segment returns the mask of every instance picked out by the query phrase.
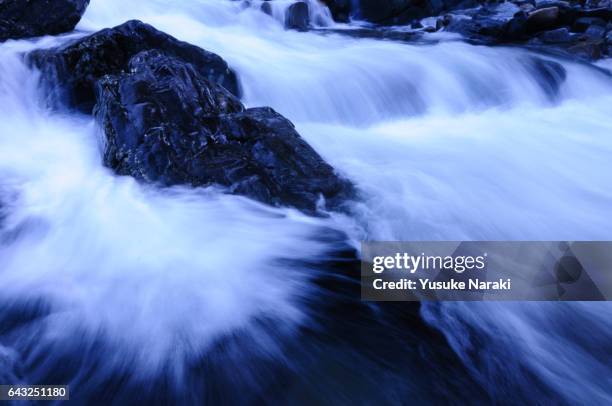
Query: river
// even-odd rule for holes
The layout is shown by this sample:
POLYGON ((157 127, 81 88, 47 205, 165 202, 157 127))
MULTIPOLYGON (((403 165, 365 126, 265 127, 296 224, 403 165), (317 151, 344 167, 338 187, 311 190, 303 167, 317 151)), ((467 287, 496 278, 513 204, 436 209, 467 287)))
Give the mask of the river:
MULTIPOLYGON (((0 45, 0 298, 3 308, 0 342, 0 376, 28 382, 57 379, 75 382, 130 382, 143 389, 164 375, 163 384, 188 390, 196 362, 221 351, 224 366, 199 375, 219 385, 204 398, 213 403, 224 392, 258 393, 248 400, 266 399, 268 386, 291 373, 312 369, 317 347, 303 330, 318 330, 310 306, 321 294, 316 267, 301 265, 303 259, 324 258, 330 244, 312 236, 336 231, 355 246, 359 240, 607 240, 612 238, 612 179, 609 160, 612 153, 612 76, 604 65, 597 67, 530 53, 525 49, 468 45, 452 35, 430 34, 426 43, 410 44, 344 35, 355 26, 335 24, 324 7, 310 0, 314 21, 326 30, 285 31, 282 24, 283 9, 293 2, 275 2, 272 18, 259 11, 260 2, 252 1, 250 8, 227 0, 93 0, 74 34, 30 40, 8 41, 0 45), (22 54, 30 49, 52 46, 135 17, 179 38, 221 55, 238 73, 246 106, 271 106, 293 122, 302 136, 330 163, 359 187, 363 197, 353 205, 353 215, 335 214, 328 218, 313 218, 292 209, 275 209, 211 188, 195 190, 181 186, 161 191, 115 175, 102 165, 98 146, 101 132, 90 117, 48 110, 38 83, 38 74, 24 65, 22 54), (533 64, 533 57, 556 61, 567 71, 560 89, 552 89, 533 64), (219 343, 239 336, 242 344, 229 351, 219 343)), ((470 379, 475 397, 522 400, 527 397, 564 404, 603 404, 611 402, 612 307, 605 303, 429 303, 420 308, 421 317, 444 336, 470 379)), ((320 362, 319 383, 295 384, 282 400, 350 402, 352 395, 393 392, 381 401, 391 404, 410 398, 430 400, 426 394, 437 389, 434 383, 409 384, 421 368, 437 369, 442 377, 447 372, 443 364, 382 369, 383 354, 357 347, 341 361, 330 357, 320 362), (361 372, 353 387, 340 379, 349 359, 361 372)))

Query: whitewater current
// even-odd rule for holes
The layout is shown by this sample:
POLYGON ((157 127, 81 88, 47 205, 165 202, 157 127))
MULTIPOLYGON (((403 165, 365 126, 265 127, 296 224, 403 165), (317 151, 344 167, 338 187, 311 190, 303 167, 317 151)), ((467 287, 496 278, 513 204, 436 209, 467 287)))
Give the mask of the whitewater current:
MULTIPOLYGON (((283 12, 293 1, 274 1, 272 17, 260 12, 258 2, 144 0, 93 0, 75 32, 62 36, 0 43, 0 307, 0 380, 72 379, 97 383, 113 377, 142 384, 164 374, 168 386, 187 387, 194 360, 209 357, 228 336, 243 344, 224 350, 224 382, 245 383, 263 392, 276 367, 262 367, 267 361, 295 372, 306 369, 317 346, 306 343, 301 351, 287 348, 298 337, 307 341, 304 331, 321 329, 310 307, 322 294, 315 260, 343 242, 321 240, 321 234, 347 235, 347 244, 357 247, 360 240, 609 240, 612 236, 612 178, 610 174, 612 147, 612 75, 605 68, 539 56, 520 48, 470 46, 455 37, 433 34, 429 44, 411 44, 346 36, 351 26, 334 24, 326 7, 310 0, 312 21, 327 30, 302 33, 283 29, 283 12), (362 194, 352 213, 316 219, 291 209, 273 208, 213 188, 195 189, 179 186, 162 191, 116 175, 102 165, 98 140, 101 135, 91 117, 48 109, 35 72, 24 65, 24 52, 57 45, 102 28, 114 26, 135 18, 223 57, 238 74, 246 106, 271 106, 292 121, 305 139, 337 170, 356 184, 362 194), (530 62, 534 56, 561 64, 567 74, 557 93, 549 91, 530 62), (69 359, 71 363, 60 373, 48 372, 69 359), (300 362, 287 355, 301 353, 300 362)), ((612 308, 606 303, 488 303, 431 303, 420 308, 420 317, 443 335, 472 381, 491 397, 513 396, 517 389, 563 403, 603 404, 612 402, 612 366, 607 360, 612 351, 612 308), (529 387, 537 381, 542 390, 529 387)), ((377 352, 352 353, 357 368, 370 368, 380 376, 358 376, 365 382, 401 383, 409 395, 430 389, 408 383, 419 369, 386 371, 378 362, 377 352)), ((320 396, 345 403, 351 399, 328 388, 320 396)), ((374 383, 346 388, 351 393, 375 389, 374 383)), ((340 370, 329 384, 342 386, 340 370)), ((431 362, 427 367, 445 372, 445 366, 431 362)))

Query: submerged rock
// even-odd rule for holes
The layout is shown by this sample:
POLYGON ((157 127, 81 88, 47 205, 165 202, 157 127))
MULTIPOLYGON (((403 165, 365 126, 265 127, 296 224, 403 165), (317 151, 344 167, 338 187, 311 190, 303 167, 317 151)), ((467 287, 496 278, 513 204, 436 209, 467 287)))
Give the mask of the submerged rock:
POLYGON ((265 2, 261 4, 260 9, 262 12, 270 16, 274 15, 273 14, 273 11, 271 6, 269 2, 265 2))
POLYGON ((90 0, 0 0, 0 42, 9 39, 17 39, 47 35, 56 35, 73 30, 81 18, 90 0))
POLYGON ((350 195, 351 183, 340 178, 334 171, 299 135, 289 121, 270 108, 258 108, 245 110, 240 101, 220 86, 210 81, 191 65, 157 51, 145 51, 131 58, 127 72, 104 77, 97 86, 98 103, 95 109, 95 116, 104 129, 107 140, 104 155, 104 162, 119 173, 162 185, 187 184, 198 186, 214 184, 226 186, 230 192, 243 195, 276 206, 289 205, 308 212, 315 212, 321 198, 325 199, 328 208, 334 208, 350 195))
POLYGON ((553 61, 533 56, 529 56, 524 59, 524 62, 528 69, 537 80, 538 84, 550 101, 556 101, 559 95, 561 85, 565 82, 567 75, 565 68, 560 63, 553 61))
POLYGON ((117 74, 127 70, 130 59, 141 51, 150 50, 159 50, 178 59, 190 64, 204 77, 222 86, 237 97, 241 94, 236 74, 229 68, 227 63, 219 56, 177 39, 137 20, 132 20, 114 28, 102 30, 68 45, 55 49, 33 51, 28 57, 29 61, 41 71, 43 85, 48 88, 53 104, 67 105, 89 114, 95 103, 95 89, 97 81, 107 74, 117 74))

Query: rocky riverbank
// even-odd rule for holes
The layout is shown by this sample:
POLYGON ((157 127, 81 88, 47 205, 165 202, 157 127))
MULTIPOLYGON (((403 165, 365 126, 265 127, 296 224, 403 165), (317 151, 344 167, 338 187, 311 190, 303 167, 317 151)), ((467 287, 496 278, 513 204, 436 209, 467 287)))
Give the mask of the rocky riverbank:
POLYGON ((612 56, 612 9, 609 2, 589 2, 582 4, 574 2, 544 0, 531 2, 527 1, 506 2, 497 4, 487 4, 483 6, 466 10, 456 10, 436 19, 436 29, 459 33, 469 40, 485 44, 520 44, 528 46, 561 51, 581 59, 594 60, 612 56))
POLYGON ((378 1, 366 0, 353 1, 345 0, 325 0, 337 22, 362 21, 369 30, 380 31, 376 34, 361 34, 390 39, 411 40, 426 32, 447 32, 460 34, 466 41, 485 45, 516 44, 560 53, 584 60, 595 60, 612 56, 612 2, 608 0, 578 1, 536 0, 491 1, 455 0, 444 1, 382 0, 378 1))

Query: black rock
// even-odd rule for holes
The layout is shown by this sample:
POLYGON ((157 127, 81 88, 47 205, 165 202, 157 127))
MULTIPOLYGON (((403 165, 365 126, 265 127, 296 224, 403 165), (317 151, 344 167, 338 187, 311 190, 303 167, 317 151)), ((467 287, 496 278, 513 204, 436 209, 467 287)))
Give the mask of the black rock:
POLYGON ((104 159, 106 164, 121 174, 133 176, 138 179, 163 185, 186 184, 197 186, 216 184, 227 187, 230 192, 243 195, 275 206, 288 205, 309 212, 315 212, 323 196, 329 209, 337 207, 351 194, 351 184, 338 176, 334 171, 299 135, 289 121, 270 108, 258 108, 245 110, 240 101, 223 88, 204 77, 193 65, 155 50, 142 52, 131 58, 127 72, 106 76, 98 83, 95 115, 106 135, 104 159))
POLYGON ((307 31, 309 27, 309 7, 307 3, 300 1, 289 6, 286 12, 285 21, 285 27, 288 29, 294 29, 300 31, 307 31))
POLYGON ((529 13, 527 19, 526 24, 526 28, 528 32, 540 32, 545 30, 550 29, 555 27, 559 20, 559 8, 555 6, 551 7, 548 7, 537 9, 529 13))
POLYGON ((265 2, 261 4, 260 9, 262 12, 266 14, 271 16, 273 12, 272 13, 272 8, 269 2, 265 2))
POLYGON ((358 0, 359 7, 356 13, 359 17, 367 21, 379 24, 388 25, 393 25, 410 23, 415 19, 432 16, 455 9, 471 7, 476 5, 480 2, 476 0, 358 0))
POLYGON ((175 38, 139 21, 132 20, 114 28, 102 30, 68 45, 56 49, 36 50, 29 54, 28 61, 42 71, 42 83, 49 91, 52 104, 64 104, 87 113, 91 112, 95 103, 95 93, 96 82, 105 75, 125 72, 128 68, 128 62, 136 54, 145 50, 159 50, 191 65, 206 78, 222 86, 236 96, 240 95, 239 83, 236 75, 222 58, 193 45, 180 41, 175 38))
POLYGON ((74 29, 89 4, 89 0, 0 0, 0 41, 48 35, 55 35, 70 31, 74 29))

